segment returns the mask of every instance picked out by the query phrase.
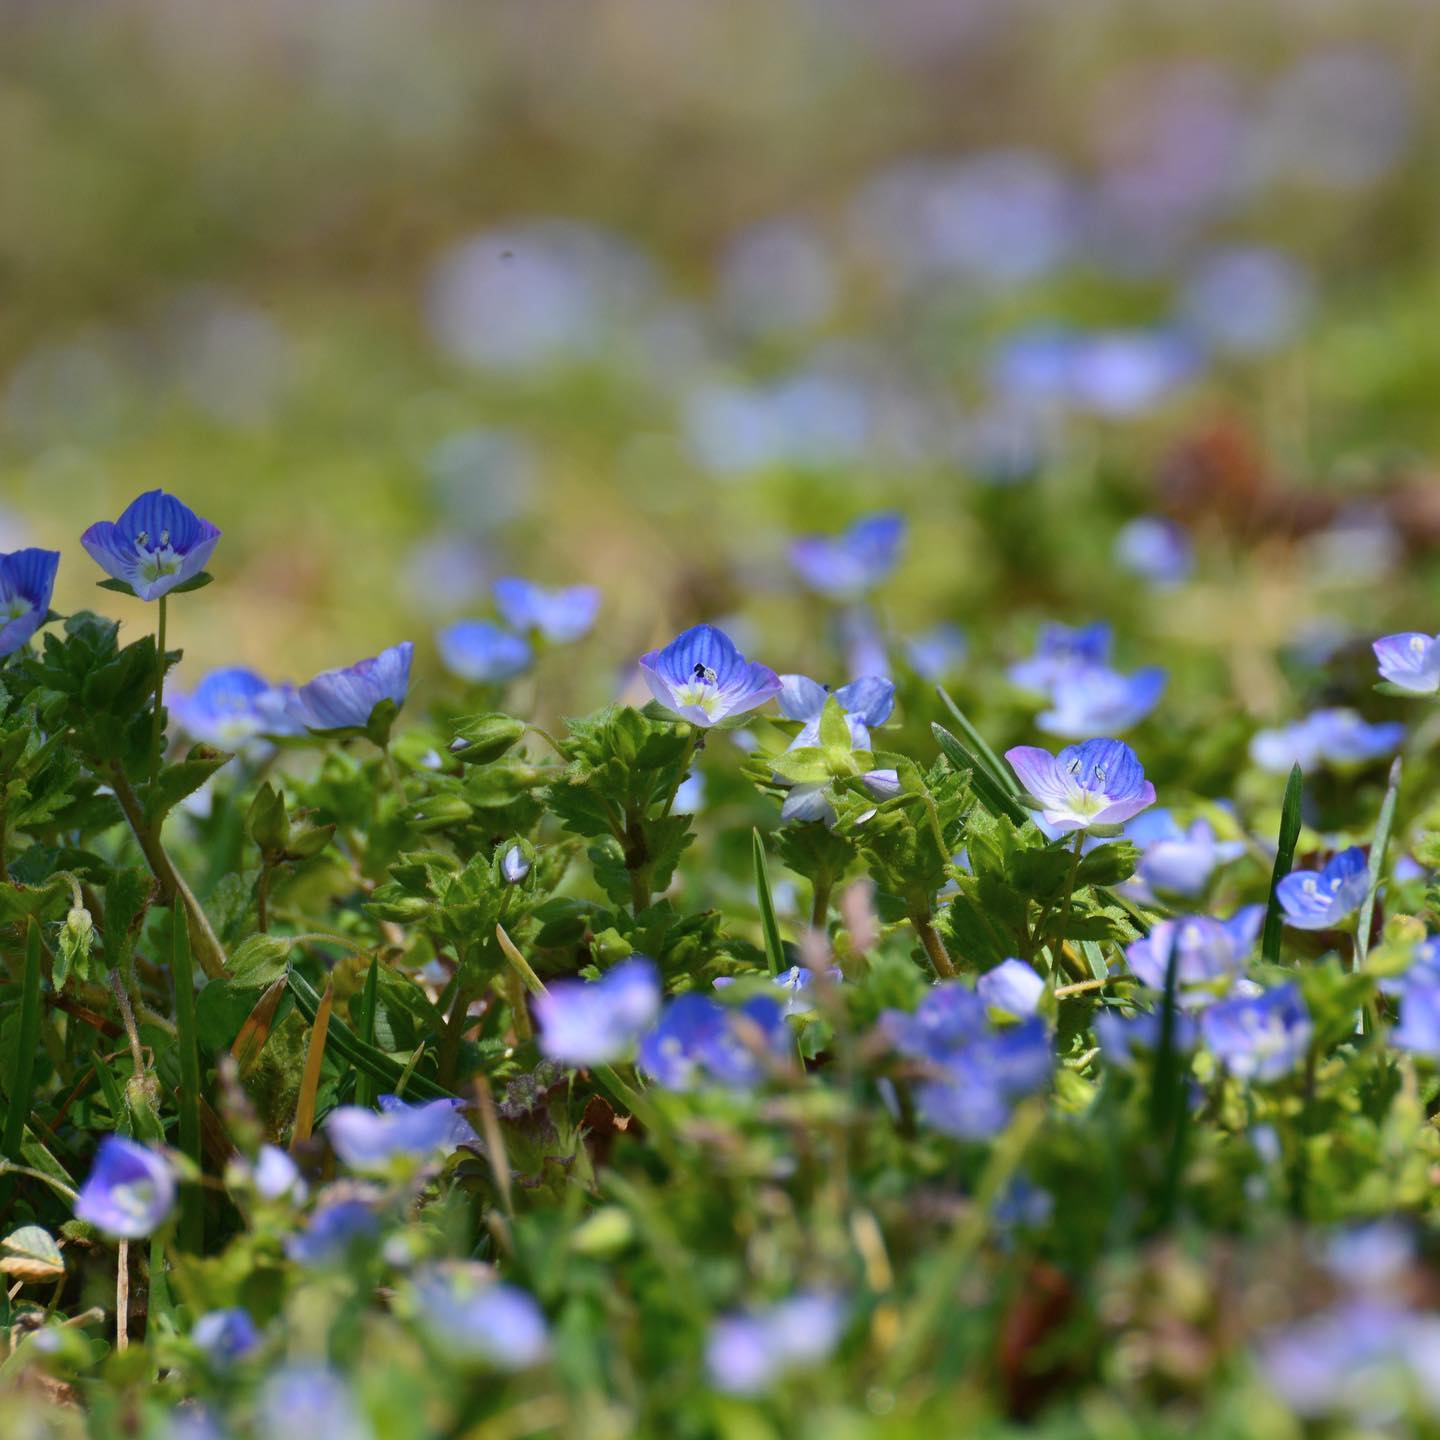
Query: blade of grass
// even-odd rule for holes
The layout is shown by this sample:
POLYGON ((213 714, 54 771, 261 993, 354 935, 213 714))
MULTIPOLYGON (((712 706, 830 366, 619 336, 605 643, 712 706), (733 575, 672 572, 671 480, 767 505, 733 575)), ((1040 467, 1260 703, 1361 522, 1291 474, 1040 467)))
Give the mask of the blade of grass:
MULTIPOLYGON (((33 914, 28 919, 18 1032, 15 1038, 15 1060, 9 1077, 6 1117, 0 1143, 0 1153, 13 1163, 22 1161, 22 1145, 33 1098, 34 1067, 39 1038, 41 963, 41 932, 33 914)), ((0 1184, 0 1204, 8 1201, 14 1182, 8 1175, 0 1184)))
POLYGON ((996 783, 980 763, 953 734, 938 724, 932 724, 932 732, 942 751, 957 769, 968 770, 971 775, 971 784, 978 798, 992 814, 1010 819, 1017 826, 1024 824, 1030 816, 1013 795, 996 783))
MULTIPOLYGON (((378 953, 372 956, 362 995, 359 1037, 366 1045, 374 1046, 378 979, 378 953)), ((368 1108, 374 1104, 376 1095, 372 1077, 364 1070, 357 1067, 355 1091, 355 1104, 368 1108)))
POLYGON ((1167 1228, 1172 1221, 1179 1191, 1179 1177, 1183 1164, 1187 1114, 1184 1091, 1185 1079, 1176 1042, 1179 947, 1172 933, 1166 964, 1159 1040, 1153 1073, 1151 1100, 1152 1130, 1162 1144, 1168 1140, 1158 1211, 1161 1229, 1167 1228))
MULTIPOLYGON (((178 1131, 180 1150, 203 1170, 200 1119, 200 1074, 193 966, 186 910, 177 903, 172 910, 172 943, 171 966, 175 997, 175 1014, 180 1075, 178 1131)), ((203 1253, 203 1191, 197 1185, 186 1185, 181 1188, 178 1240, 184 1248, 195 1254, 203 1253)))
POLYGON ((307 1140, 312 1133, 328 1027, 333 1006, 333 979, 327 979, 325 990, 321 997, 311 1032, 297 1103, 290 1148, 293 1152, 307 1140))
POLYGON ((1397 756, 1390 769, 1388 786, 1381 808, 1369 856, 1367 893, 1359 913, 1355 938, 1355 955, 1357 968, 1363 965, 1367 957, 1375 903, 1394 820, 1402 771, 1402 759, 1397 756))
MULTIPOLYGON (((392 1090, 404 1068, 388 1055, 374 1047, 365 1045, 339 1017, 332 1015, 329 1026, 328 1043, 336 1053, 358 1069, 365 1069, 375 1081, 387 1090, 392 1090)), ((297 1007, 306 1022, 313 1023, 316 1017, 321 997, 304 978, 293 970, 285 980, 297 1007)), ((427 1076, 415 1074, 410 1081, 410 1092, 418 1099, 459 1098, 427 1076)))
POLYGON ((753 854, 756 888, 764 938, 767 961, 772 975, 778 975, 786 968, 784 950, 779 931, 769 882, 765 851, 760 831, 752 828, 753 854))
POLYGON ((1020 793, 1020 786, 1013 774, 942 686, 937 686, 937 693, 959 727, 977 761, 983 765, 988 775, 1003 792, 1017 797, 1020 793))
POLYGON ((1275 862, 1273 869, 1261 944, 1262 960, 1268 964, 1278 964, 1279 960, 1282 926, 1278 896, 1278 884, 1291 870, 1301 826, 1301 805, 1304 778, 1297 763, 1292 769, 1286 785, 1275 862))

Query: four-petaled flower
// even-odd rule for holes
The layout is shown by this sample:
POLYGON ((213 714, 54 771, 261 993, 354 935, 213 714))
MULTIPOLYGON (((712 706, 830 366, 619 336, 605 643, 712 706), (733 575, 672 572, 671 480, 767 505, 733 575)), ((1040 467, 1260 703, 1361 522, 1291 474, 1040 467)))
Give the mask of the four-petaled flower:
POLYGON ((1433 695, 1440 691, 1440 638, 1416 632, 1407 632, 1384 636, 1372 644, 1382 679, 1412 695, 1433 695))
POLYGON ((1100 731, 1117 732, 1130 729, 1148 715, 1157 705, 1166 683, 1166 672, 1161 667, 1148 667, 1128 676, 1105 666, 1075 665, 1059 669, 1050 685, 1050 708, 1040 713, 1035 722, 1040 730, 1072 740, 1100 731))
POLYGON ((99 521, 84 532, 80 541, 89 554, 110 576, 129 585, 141 600, 156 600, 202 573, 222 534, 218 528, 163 491, 157 490, 143 494, 133 501, 115 522, 99 521))
POLYGON ((1368 890, 1367 860, 1363 850, 1355 845, 1335 855, 1321 871, 1296 871, 1284 877, 1277 886, 1276 893, 1287 923, 1296 928, 1318 930, 1332 929, 1363 903, 1368 890))
POLYGON ((176 1178, 168 1160, 156 1151, 113 1133, 102 1138, 89 1176, 80 1191, 74 1207, 77 1218, 89 1222, 108 1235, 128 1240, 148 1236, 164 1222, 176 1203, 176 1178))
POLYGON ((406 641, 350 666, 322 672, 297 690, 292 709, 293 716, 300 724, 313 731, 364 729, 377 705, 389 700, 397 709, 403 706, 406 697, 413 654, 413 643, 406 641))
POLYGON ((1224 1000, 1204 1010, 1200 1023, 1205 1044, 1232 1074, 1245 1079, 1274 1080, 1292 1073, 1303 1060, 1314 1030, 1298 986, 1292 981, 1257 996, 1224 1000))
POLYGON ((753 996, 737 1006, 726 1005, 694 991, 678 996, 668 1004, 656 1027, 643 1039, 639 1054, 639 1067, 663 1089, 688 1092, 706 1081, 735 1089, 759 1084, 767 1071, 785 1064, 794 1046, 781 1007, 767 996, 753 996))
POLYGON ((231 667, 210 671, 190 693, 174 692, 166 694, 166 706, 181 729, 197 740, 226 750, 261 735, 288 735, 301 731, 293 712, 295 693, 292 686, 273 686, 261 676, 245 667, 231 667))
POLYGON ((726 634, 717 628, 703 623, 686 631, 662 649, 651 651, 641 657, 639 664, 648 687, 662 706, 698 727, 706 727, 758 708, 781 691, 781 681, 771 668, 746 660, 726 634))
MULTIPOLYGON (((1226 922, 1207 916, 1185 916, 1158 922, 1149 934, 1131 943, 1125 955, 1132 973, 1150 988, 1163 991, 1173 946, 1178 987, 1207 987, 1227 984, 1238 976, 1258 937, 1264 914, 1262 905, 1245 906, 1226 922)), ((1198 997, 1181 996, 1188 1003, 1198 997)))
POLYGON ((534 1011, 539 1027, 538 1042, 541 1053, 550 1059, 571 1066, 599 1065, 623 1058, 655 1020, 662 996, 656 965, 647 957, 635 955, 606 971, 597 981, 559 980, 534 1000, 534 1011))
POLYGON ((515 678, 530 668, 533 660, 533 652, 528 640, 487 619, 459 620, 437 631, 436 641, 442 661, 453 674, 468 682, 499 684, 515 678))
POLYGON ((502 617, 516 631, 537 631, 552 643, 569 643, 582 638, 592 628, 600 606, 600 592, 595 586, 581 585, 553 589, 545 588, 519 577, 504 577, 493 582, 493 597, 502 617))
POLYGON ((1155 802, 1155 792, 1133 750, 1122 741, 1098 737, 1063 749, 1056 756, 1038 747, 1018 746, 1005 753, 1026 791, 1035 799, 1045 822, 1060 834, 1102 825, 1121 824, 1155 802))
POLYGON ((1348 766, 1360 765, 1393 753, 1404 738, 1405 726, 1397 722, 1366 723, 1356 711, 1344 708, 1329 708, 1316 711, 1301 720, 1284 727, 1258 731, 1251 739, 1250 754, 1255 763, 1274 773, 1287 773, 1295 763, 1305 772, 1323 765, 1348 766))
POLYGON ((350 1169, 361 1172, 386 1172, 398 1159, 408 1163, 427 1161, 450 1154, 458 1145, 477 1139, 472 1128, 459 1112, 462 1101, 444 1098, 420 1105, 410 1105, 392 1095, 380 1096, 380 1111, 347 1104, 332 1111, 326 1123, 326 1132, 337 1155, 350 1169))
POLYGON ((1107 622, 1097 622, 1074 628, 1057 623, 1045 623, 1040 629, 1034 654, 1011 665, 1007 673, 1010 680, 1019 687, 1042 695, 1049 695, 1058 679, 1076 668, 1107 668, 1112 644, 1112 629, 1107 622))
POLYGON ((548 1329, 542 1309, 528 1291, 497 1281, 489 1267, 473 1262, 459 1261, 429 1265, 415 1276, 413 1292, 417 1315, 428 1338, 446 1355, 459 1364, 477 1364, 505 1371, 520 1371, 544 1361, 549 1351, 548 1329))
POLYGON ((795 540, 790 547, 791 563, 807 586, 832 598, 854 598, 874 588, 890 574, 898 560, 907 525, 903 516, 888 512, 861 518, 837 536, 810 535, 795 540))
POLYGON ((0 555, 0 657, 7 656, 24 646, 48 616, 60 556, 59 552, 35 548, 27 548, 0 555))
MULTIPOLYGON (((855 680, 835 690, 833 695, 845 716, 853 748, 870 749, 870 729, 885 723, 893 710, 895 686, 889 679, 872 675, 855 680)), ((804 722, 789 748, 813 747, 820 743, 820 719, 826 703, 832 692, 815 680, 799 674, 781 675, 777 706, 787 719, 804 722)))

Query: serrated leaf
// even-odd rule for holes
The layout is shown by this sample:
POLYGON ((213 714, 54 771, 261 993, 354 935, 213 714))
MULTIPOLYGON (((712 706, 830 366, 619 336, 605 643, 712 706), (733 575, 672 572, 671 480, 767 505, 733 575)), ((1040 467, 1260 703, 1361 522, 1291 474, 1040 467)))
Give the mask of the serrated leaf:
POLYGON ((289 938, 260 933, 249 937, 233 950, 230 959, 230 981, 237 988, 259 989, 270 985, 284 974, 293 943, 289 938))

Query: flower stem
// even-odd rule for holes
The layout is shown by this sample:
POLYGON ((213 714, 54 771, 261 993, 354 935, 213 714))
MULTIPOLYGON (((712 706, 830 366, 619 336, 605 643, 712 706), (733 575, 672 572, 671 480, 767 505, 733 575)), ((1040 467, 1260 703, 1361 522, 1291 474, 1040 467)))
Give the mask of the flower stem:
POLYGON ((163 694, 166 663, 167 595, 161 595, 158 600, 157 651, 156 678, 154 696, 149 776, 150 785, 154 785, 158 775, 163 739, 163 694))
POLYGON ((933 923, 933 918, 927 913, 911 915, 912 923, 939 978, 954 978, 958 973, 933 923))

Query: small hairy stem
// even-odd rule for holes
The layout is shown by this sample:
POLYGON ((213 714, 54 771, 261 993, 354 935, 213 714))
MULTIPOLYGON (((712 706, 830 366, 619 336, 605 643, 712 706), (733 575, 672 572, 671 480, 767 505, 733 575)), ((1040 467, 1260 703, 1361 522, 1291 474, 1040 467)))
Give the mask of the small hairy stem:
POLYGON ((928 914, 916 914, 911 917, 912 923, 939 978, 954 978, 958 972, 944 944, 934 926, 932 917, 928 914))
POLYGON ((123 1351, 128 1348, 129 1264, 129 1243, 123 1240, 118 1243, 117 1256, 116 1306, 116 1351, 123 1351))
POLYGON ((224 951, 202 907, 174 866, 160 839, 158 828, 147 823, 137 795, 121 768, 117 765, 111 767, 107 777, 133 834, 152 873, 160 884, 163 900, 172 904, 178 896, 189 916, 195 957, 208 979, 223 978, 227 972, 224 951))
POLYGON ((262 858, 262 862, 256 888, 257 918, 257 926, 260 933, 268 933, 268 893, 271 868, 262 858))
POLYGON ((827 926, 832 881, 828 875, 814 877, 813 886, 811 921, 811 928, 824 933, 827 926))
POLYGON ((149 778, 152 787, 157 778, 163 741, 163 693, 166 662, 167 596, 163 595, 158 598, 157 659, 153 709, 149 778))

